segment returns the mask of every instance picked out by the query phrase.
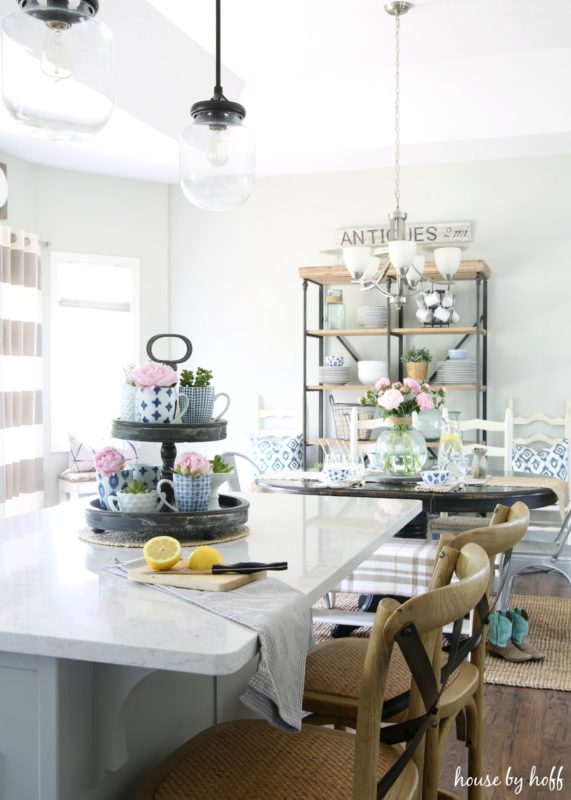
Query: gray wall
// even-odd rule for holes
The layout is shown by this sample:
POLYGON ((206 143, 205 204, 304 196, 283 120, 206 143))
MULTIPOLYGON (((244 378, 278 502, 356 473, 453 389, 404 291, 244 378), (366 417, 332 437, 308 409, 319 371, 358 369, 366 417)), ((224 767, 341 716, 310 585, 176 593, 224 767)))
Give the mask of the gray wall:
MULTIPOLYGON (((260 179, 248 203, 234 212, 213 215, 190 206, 176 186, 171 188, 171 317, 173 329, 185 331, 195 343, 196 364, 214 368, 216 388, 232 395, 229 432, 233 446, 246 447, 243 431, 252 429, 251 416, 256 394, 263 395, 265 405, 295 405, 300 403, 302 338, 302 300, 298 266, 331 263, 319 251, 335 246, 335 228, 351 224, 380 222, 392 208, 393 177, 390 169, 260 179)), ((564 399, 571 396, 571 380, 567 352, 571 334, 571 271, 568 266, 571 243, 568 190, 571 180, 571 156, 406 167, 401 170, 402 204, 412 221, 473 221, 474 239, 465 256, 486 259, 493 272, 489 287, 490 309, 489 417, 501 417, 507 397, 516 397, 516 412, 531 412, 540 408, 549 413, 562 413, 564 399)), ((455 338, 425 338, 438 360, 455 338)), ((473 324, 465 290, 458 288, 463 323, 473 324)), ((449 405, 475 413, 469 398, 454 394, 449 405)), ((367 347, 357 340, 365 357, 382 358, 378 342, 367 347)), ((348 398, 347 393, 337 393, 339 399, 348 398)))
MULTIPOLYGON (((9 216, 7 224, 37 232, 42 240, 49 241, 52 249, 80 253, 139 257, 141 261, 141 342, 142 348, 152 334, 168 330, 168 288, 169 272, 168 187, 162 184, 87 174, 33 165, 8 156, 0 156, 0 160, 8 164, 9 190, 9 216)), ((46 505, 57 501, 55 475, 67 465, 67 454, 51 453, 49 439, 49 392, 46 392, 44 429, 45 441, 45 473, 46 505)), ((44 306, 47 312, 49 295, 49 248, 43 248, 44 306)), ((46 342, 44 363, 45 385, 49 386, 49 320, 45 314, 46 342)), ((101 391, 94 380, 94 387, 81 387, 81 391, 101 391)), ((104 390, 116 391, 119 403, 119 386, 104 390)))

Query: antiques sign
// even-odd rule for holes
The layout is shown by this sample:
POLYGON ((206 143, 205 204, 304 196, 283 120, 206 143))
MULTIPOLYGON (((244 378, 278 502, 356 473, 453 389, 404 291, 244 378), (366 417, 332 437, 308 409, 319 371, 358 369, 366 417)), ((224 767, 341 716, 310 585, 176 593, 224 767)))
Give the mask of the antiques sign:
MULTIPOLYGON (((453 222, 451 223, 412 223, 407 226, 409 238, 422 245, 458 244, 472 242, 472 231, 470 222, 453 222)), ((337 229, 337 245, 341 247, 346 246, 380 246, 388 244, 389 224, 383 225, 366 225, 337 229)))

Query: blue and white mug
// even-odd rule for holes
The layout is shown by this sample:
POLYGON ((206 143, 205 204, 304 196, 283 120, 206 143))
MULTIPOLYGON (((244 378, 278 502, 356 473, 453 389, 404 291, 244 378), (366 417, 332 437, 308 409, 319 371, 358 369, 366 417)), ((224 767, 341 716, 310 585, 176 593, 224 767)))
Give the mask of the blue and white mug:
POLYGON ((229 407, 230 403, 230 399, 228 395, 223 392, 216 394, 214 387, 210 386, 204 387, 183 387, 180 387, 180 393, 187 398, 188 402, 186 409, 181 415, 183 424, 202 424, 217 421, 225 414, 229 407), (217 416, 213 417, 213 410, 215 402, 220 397, 226 398, 226 403, 223 409, 217 416))
POLYGON ((101 509, 106 510, 110 510, 108 498, 119 491, 123 491, 127 488, 128 484, 132 479, 132 468, 126 468, 107 476, 96 473, 99 499, 101 509))
POLYGON ((168 387, 155 387, 138 388, 137 393, 140 418, 142 423, 165 424, 171 424, 175 422, 180 422, 180 418, 184 415, 188 406, 188 398, 178 392, 176 386, 168 387))
POLYGON ((173 473, 173 481, 165 479, 159 481, 157 488, 159 496, 163 504, 172 510, 185 513, 207 511, 211 492, 212 475, 210 474, 194 477, 173 473), (168 485, 173 488, 176 505, 171 504, 160 488, 164 485, 168 485))
POLYGON ((135 463, 132 468, 133 474, 132 480, 137 481, 142 481, 150 491, 157 489, 157 485, 161 475, 162 470, 162 466, 143 463, 135 463))

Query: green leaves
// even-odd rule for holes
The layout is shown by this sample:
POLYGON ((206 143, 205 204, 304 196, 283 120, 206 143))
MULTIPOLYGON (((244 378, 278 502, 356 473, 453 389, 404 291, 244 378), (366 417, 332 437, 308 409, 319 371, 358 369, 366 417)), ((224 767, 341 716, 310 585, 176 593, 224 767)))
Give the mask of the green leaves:
POLYGON ((144 482, 140 480, 133 480, 128 483, 126 488, 125 493, 134 494, 139 494, 148 493, 150 490, 144 482))
POLYGON ((426 362, 430 362, 432 358, 431 352, 426 348, 415 348, 413 347, 405 352, 401 357, 401 361, 403 364, 409 362, 415 363, 426 362))
POLYGON ((224 462, 221 455, 216 454, 213 459, 210 459, 210 463, 212 467, 214 473, 230 473, 233 471, 231 466, 224 462))
POLYGON ((179 384, 181 387, 198 388, 209 386, 213 377, 213 373, 210 371, 201 367, 197 367, 196 376, 192 370, 182 370, 181 372, 179 384))

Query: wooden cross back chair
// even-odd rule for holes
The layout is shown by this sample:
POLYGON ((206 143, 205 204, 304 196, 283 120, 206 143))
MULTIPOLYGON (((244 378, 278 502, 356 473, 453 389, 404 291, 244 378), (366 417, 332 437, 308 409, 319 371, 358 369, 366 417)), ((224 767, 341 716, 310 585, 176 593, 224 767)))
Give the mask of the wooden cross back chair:
MULTIPOLYGON (((440 668, 433 669, 434 643, 439 637, 442 626, 462 617, 476 606, 488 586, 489 566, 486 554, 476 545, 468 545, 460 551, 444 547, 442 561, 449 573, 454 567, 460 581, 411 600, 401 606, 396 601, 384 600, 378 608, 363 669, 355 734, 306 724, 297 735, 282 732, 260 720, 224 723, 207 729, 180 748, 155 769, 134 794, 134 800, 216 800, 241 797, 250 800, 312 800, 323 797, 329 800, 419 800, 423 757, 419 745, 432 718, 432 711, 440 692, 440 668), (419 663, 418 690, 412 690, 411 703, 418 718, 409 724, 407 748, 380 742, 382 706, 388 667, 395 642, 416 671, 419 663)), ((402 741, 398 729, 393 741, 402 741)))
MULTIPOLYGON (((472 624, 472 633, 465 647, 470 651, 470 662, 462 661, 453 673, 440 699, 436 726, 429 729, 426 742, 426 763, 431 765, 424 775, 423 800, 439 797, 438 778, 448 734, 457 717, 459 732, 468 749, 469 776, 481 775, 481 746, 483 710, 483 675, 485 652, 485 636, 481 633, 488 614, 485 603, 475 613, 472 624)), ((309 652, 305 680, 304 709, 314 715, 307 720, 319 724, 330 723, 354 727, 359 700, 359 684, 367 649, 367 639, 353 637, 344 639, 332 639, 317 645, 309 652)), ((437 555, 429 592, 448 584, 452 574, 438 556, 443 552, 461 548, 470 543, 477 543, 486 553, 490 567, 490 587, 496 555, 509 552, 524 535, 529 523, 529 509, 522 503, 517 503, 511 508, 497 505, 490 526, 464 532, 454 537, 450 534, 444 534, 439 545, 425 545, 437 555)), ((385 688, 383 719, 391 721, 407 718, 411 714, 409 693, 410 673, 396 648, 390 661, 385 688)), ((473 800, 481 797, 481 787, 470 787, 468 797, 473 800)), ((435 658, 445 665, 450 659, 439 648, 435 658)))

